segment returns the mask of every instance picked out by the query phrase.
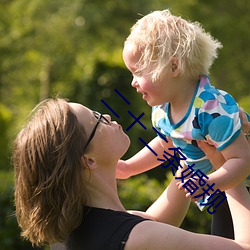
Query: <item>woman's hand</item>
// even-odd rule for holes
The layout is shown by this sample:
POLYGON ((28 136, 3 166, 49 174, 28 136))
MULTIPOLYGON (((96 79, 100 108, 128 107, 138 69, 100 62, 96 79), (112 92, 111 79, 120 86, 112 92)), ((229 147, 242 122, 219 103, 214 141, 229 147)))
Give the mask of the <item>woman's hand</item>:
POLYGON ((220 168, 225 162, 225 160, 223 156, 220 151, 218 151, 215 147, 215 146, 209 144, 205 141, 197 141, 197 143, 200 149, 205 153, 212 165, 216 170, 220 168))
POLYGON ((247 116, 243 109, 243 108, 240 107, 239 110, 240 114, 240 118, 242 122, 242 130, 244 133, 249 144, 250 142, 250 123, 247 118, 247 116))

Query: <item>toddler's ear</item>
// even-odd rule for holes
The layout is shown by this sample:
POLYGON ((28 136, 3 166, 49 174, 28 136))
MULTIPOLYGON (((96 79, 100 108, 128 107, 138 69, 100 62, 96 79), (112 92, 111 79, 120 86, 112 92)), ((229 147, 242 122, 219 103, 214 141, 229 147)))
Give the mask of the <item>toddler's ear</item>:
POLYGON ((175 57, 174 56, 171 60, 171 68, 173 75, 174 76, 178 76, 180 72, 179 67, 179 60, 175 57))
POLYGON ((178 69, 176 68, 178 68, 176 64, 174 63, 172 63, 172 68, 171 68, 173 73, 174 72, 178 69))

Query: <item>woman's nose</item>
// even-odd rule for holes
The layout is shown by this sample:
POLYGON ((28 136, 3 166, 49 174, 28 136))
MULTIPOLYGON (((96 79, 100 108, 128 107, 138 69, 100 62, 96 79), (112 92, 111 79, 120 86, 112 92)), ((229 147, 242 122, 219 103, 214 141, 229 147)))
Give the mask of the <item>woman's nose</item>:
POLYGON ((111 122, 111 116, 107 114, 102 115, 110 122, 111 122))

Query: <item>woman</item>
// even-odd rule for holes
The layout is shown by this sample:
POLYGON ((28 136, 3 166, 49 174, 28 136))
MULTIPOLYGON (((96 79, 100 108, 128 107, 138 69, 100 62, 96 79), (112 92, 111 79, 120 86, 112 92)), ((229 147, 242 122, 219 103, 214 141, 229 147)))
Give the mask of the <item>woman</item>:
POLYGON ((22 235, 34 245, 40 245, 57 242, 65 242, 67 249, 89 249, 93 250, 132 249, 221 249, 250 249, 250 241, 248 229, 250 222, 250 201, 246 188, 242 185, 227 191, 228 200, 233 217, 235 229, 235 240, 231 240, 213 236, 192 233, 173 226, 180 223, 179 208, 188 204, 179 204, 173 195, 177 192, 184 192, 177 189, 175 181, 172 182, 156 202, 144 213, 137 211, 136 215, 128 213, 120 201, 117 193, 116 178, 116 166, 118 161, 128 149, 130 141, 119 124, 111 120, 110 116, 102 115, 76 103, 68 103, 62 99, 50 99, 41 103, 35 110, 31 119, 18 135, 15 141, 13 156, 15 172, 15 198, 17 219, 22 230, 22 235))

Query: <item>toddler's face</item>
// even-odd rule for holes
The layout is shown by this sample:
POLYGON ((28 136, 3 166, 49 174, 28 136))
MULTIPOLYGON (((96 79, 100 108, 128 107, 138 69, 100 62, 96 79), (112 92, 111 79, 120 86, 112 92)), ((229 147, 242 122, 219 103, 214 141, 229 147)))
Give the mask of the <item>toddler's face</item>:
POLYGON ((166 77, 164 80, 160 80, 160 79, 153 82, 152 83, 152 78, 149 70, 146 72, 140 72, 138 69, 138 61, 140 60, 141 56, 141 52, 131 43, 125 43, 125 45, 123 51, 123 59, 125 64, 128 69, 132 74, 133 78, 131 84, 137 91, 138 93, 142 94, 142 98, 149 104, 147 105, 153 106, 160 105, 166 102, 166 97, 164 94, 167 86, 166 84, 167 82, 166 77))

